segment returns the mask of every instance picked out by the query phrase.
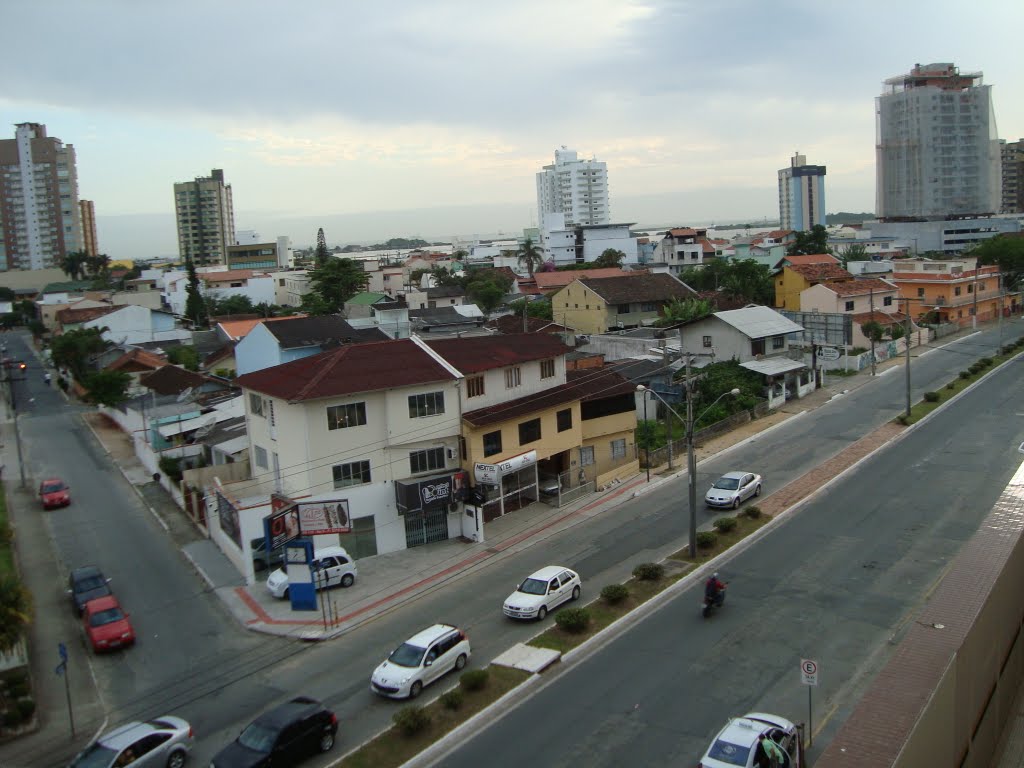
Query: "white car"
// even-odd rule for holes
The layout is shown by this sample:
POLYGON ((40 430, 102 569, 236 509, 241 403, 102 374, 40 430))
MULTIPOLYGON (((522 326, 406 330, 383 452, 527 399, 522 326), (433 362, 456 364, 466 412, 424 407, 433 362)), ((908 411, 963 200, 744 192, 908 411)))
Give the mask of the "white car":
POLYGON ((709 490, 705 496, 705 501, 708 506, 713 507, 737 509, 741 503, 749 498, 760 496, 762 489, 762 477, 755 473, 739 471, 725 473, 709 490))
POLYGON ((193 731, 189 723, 175 716, 164 716, 145 722, 132 722, 114 729, 93 742, 72 761, 69 768, 113 768, 130 765, 140 768, 183 768, 193 746, 193 731))
POLYGON ((515 591, 504 602, 503 611, 506 616, 518 619, 544 619, 548 612, 566 601, 579 599, 582 591, 582 586, 579 574, 563 566, 548 566, 536 572, 518 585, 515 591))
POLYGON ((718 734, 700 761, 699 768, 752 768, 755 764, 755 755, 760 735, 764 734, 778 745, 783 753, 783 759, 779 764, 779 768, 800 768, 802 755, 798 726, 783 717, 765 713, 749 713, 744 716, 730 719, 718 734))
MULTIPOLYGON (((329 546, 314 552, 313 570, 316 590, 339 585, 350 588, 357 577, 357 567, 345 549, 339 546, 329 546)), ((289 595, 289 581, 287 573, 284 569, 275 569, 268 578, 265 586, 270 594, 279 599, 287 599, 289 595)))
POLYGON ((451 670, 463 670, 471 657, 470 643, 464 632, 453 626, 444 624, 436 624, 416 634, 400 646, 383 662, 375 669, 371 677, 371 691, 390 698, 416 698, 425 686, 435 681, 451 670))

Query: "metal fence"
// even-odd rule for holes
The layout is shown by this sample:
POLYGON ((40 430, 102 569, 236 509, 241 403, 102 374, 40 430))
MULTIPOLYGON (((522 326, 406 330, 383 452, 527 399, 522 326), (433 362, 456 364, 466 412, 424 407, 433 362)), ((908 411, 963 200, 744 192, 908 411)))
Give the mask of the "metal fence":
MULTIPOLYGON (((708 441, 765 415, 770 411, 767 399, 751 409, 740 412, 699 430, 694 433, 694 444, 699 447, 708 441)), ((669 457, 669 444, 660 448, 647 451, 640 449, 639 454, 640 464, 642 468, 658 466, 668 463, 669 457)), ((674 467, 679 460, 681 466, 685 464, 687 449, 685 438, 672 441, 671 450, 674 467)))

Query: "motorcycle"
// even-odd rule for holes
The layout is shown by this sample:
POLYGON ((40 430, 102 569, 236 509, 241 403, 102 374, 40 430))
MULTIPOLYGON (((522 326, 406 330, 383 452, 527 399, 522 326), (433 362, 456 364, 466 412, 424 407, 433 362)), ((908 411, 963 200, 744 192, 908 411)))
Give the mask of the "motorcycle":
POLYGON ((714 608, 724 605, 727 583, 718 593, 715 597, 705 595, 702 604, 702 615, 705 619, 710 616, 714 608))

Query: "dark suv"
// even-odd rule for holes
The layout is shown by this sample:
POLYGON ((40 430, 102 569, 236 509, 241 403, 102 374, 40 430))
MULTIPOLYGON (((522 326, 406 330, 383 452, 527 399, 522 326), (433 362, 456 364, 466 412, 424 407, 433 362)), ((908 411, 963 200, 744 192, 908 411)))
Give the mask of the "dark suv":
POLYGON ((318 752, 327 752, 334 746, 337 729, 337 717, 317 700, 307 697, 299 696, 262 714, 244 729, 236 740, 220 751, 211 762, 211 768, 264 768, 270 766, 291 765, 318 752))

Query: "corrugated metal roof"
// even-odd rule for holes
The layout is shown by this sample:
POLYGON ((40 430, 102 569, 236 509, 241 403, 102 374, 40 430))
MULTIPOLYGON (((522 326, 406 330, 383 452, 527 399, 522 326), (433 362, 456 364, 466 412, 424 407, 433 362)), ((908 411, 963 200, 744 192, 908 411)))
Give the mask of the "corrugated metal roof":
POLYGON ((758 305, 753 305, 741 309, 731 310, 714 313, 714 317, 718 318, 732 326, 752 339, 803 331, 801 326, 770 308, 758 305))
POLYGON ((807 367, 804 363, 786 358, 770 358, 762 360, 758 360, 740 363, 741 367, 760 374, 772 376, 784 374, 791 371, 802 369, 807 367))

